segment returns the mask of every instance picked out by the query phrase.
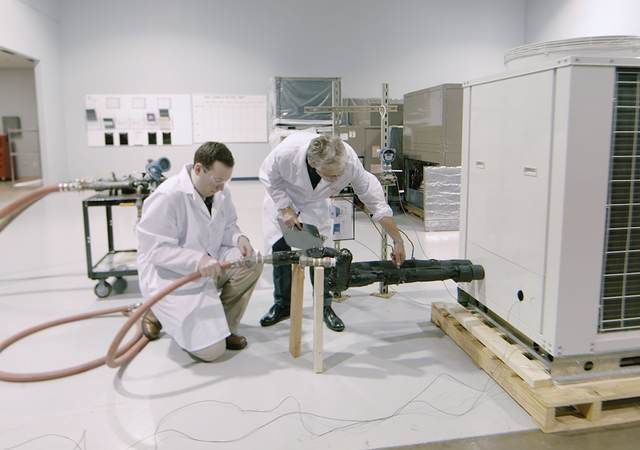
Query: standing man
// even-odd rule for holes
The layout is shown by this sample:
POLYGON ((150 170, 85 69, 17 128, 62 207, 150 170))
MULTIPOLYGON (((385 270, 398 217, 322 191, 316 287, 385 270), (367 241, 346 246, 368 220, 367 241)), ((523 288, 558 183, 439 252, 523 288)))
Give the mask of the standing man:
POLYGON ((161 328, 182 348, 196 360, 210 362, 220 357, 226 349, 240 350, 247 346, 246 338, 237 334, 239 324, 262 269, 260 265, 222 270, 220 262, 233 261, 252 254, 253 250, 248 238, 242 234, 237 224, 236 212, 227 183, 231 177, 234 164, 233 155, 223 143, 206 142, 195 151, 193 164, 185 165, 179 173, 166 180, 145 200, 141 219, 137 227, 138 249, 138 267, 141 291, 146 298, 178 279, 197 270, 203 277, 178 289, 153 306, 143 318, 143 332, 150 340, 157 339, 161 328))
MULTIPOLYGON (((315 225, 323 236, 331 237, 330 197, 336 195, 350 183, 360 199, 394 241, 393 259, 398 267, 405 260, 405 253, 403 240, 393 218, 392 210, 386 202, 381 184, 375 176, 364 169, 354 150, 337 137, 330 137, 307 132, 296 132, 287 137, 267 156, 260 169, 259 177, 266 189, 263 213, 263 223, 265 235, 265 245, 270 246, 273 252, 290 250, 283 237, 278 218, 289 228, 298 227, 303 223, 315 225)), ((290 316, 291 271, 290 266, 273 267, 274 303, 260 321, 262 326, 270 326, 290 316)), ((324 309, 324 320, 329 329, 341 332, 344 328, 344 322, 336 315, 331 306, 332 296, 325 288, 324 309)))

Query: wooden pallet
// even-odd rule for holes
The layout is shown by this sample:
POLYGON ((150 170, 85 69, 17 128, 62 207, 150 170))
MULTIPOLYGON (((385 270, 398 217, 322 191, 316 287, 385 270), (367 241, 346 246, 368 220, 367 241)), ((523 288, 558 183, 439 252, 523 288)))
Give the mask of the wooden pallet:
POLYGON ((497 330, 486 323, 479 317, 459 305, 450 303, 432 303, 431 320, 459 345, 479 367, 489 374, 502 388, 527 411, 544 432, 573 431, 640 422, 640 376, 590 381, 561 385, 554 383, 542 364, 527 357, 526 351, 511 343, 497 330))
POLYGON ((423 210, 405 202, 404 204, 403 202, 403 206, 406 212, 422 220, 424 219, 424 212, 423 210))

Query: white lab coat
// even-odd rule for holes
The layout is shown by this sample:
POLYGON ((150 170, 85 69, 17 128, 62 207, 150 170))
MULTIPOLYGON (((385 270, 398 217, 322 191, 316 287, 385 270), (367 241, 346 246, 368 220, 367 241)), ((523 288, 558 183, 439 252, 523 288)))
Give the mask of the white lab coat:
POLYGON ((309 143, 317 134, 306 132, 296 132, 284 139, 266 158, 262 164, 259 173, 259 178, 266 188, 266 193, 263 205, 263 227, 265 239, 265 251, 269 252, 273 244, 282 237, 282 232, 278 223, 279 209, 290 207, 300 213, 299 220, 303 223, 315 225, 328 240, 324 245, 330 245, 331 239, 332 223, 329 198, 339 193, 345 187, 351 183, 354 191, 373 215, 373 219, 378 221, 384 217, 393 217, 392 211, 386 202, 381 184, 375 176, 365 170, 356 153, 348 144, 344 143, 347 153, 346 169, 340 178, 330 183, 322 179, 313 190, 306 165, 306 154, 309 143))
MULTIPOLYGON (((164 182, 145 200, 141 219, 137 227, 138 249, 137 259, 141 293, 146 298, 176 280, 197 270, 197 264, 206 253, 222 262, 241 255, 235 246, 241 233, 237 224, 237 217, 228 186, 215 194, 211 214, 193 185, 189 173, 192 165, 185 165, 181 171, 164 182)), ((188 283, 156 304, 152 309, 165 331, 183 348, 189 351, 196 351, 218 342, 230 334, 225 314, 213 278, 207 277, 188 283)))

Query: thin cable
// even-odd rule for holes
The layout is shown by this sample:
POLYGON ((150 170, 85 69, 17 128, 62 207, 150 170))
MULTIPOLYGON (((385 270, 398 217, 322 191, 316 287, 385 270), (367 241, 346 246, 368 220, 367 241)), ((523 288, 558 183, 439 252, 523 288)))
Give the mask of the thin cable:
MULTIPOLYGON (((412 227, 409 227, 414 233, 416 235, 416 239, 420 247, 425 258, 429 259, 429 257, 423 247, 420 239, 417 233, 417 230, 412 227)), ((413 216, 410 215, 405 209, 401 199, 400 204, 400 206, 405 216, 409 217, 413 220, 413 216)), ((398 191, 399 192, 400 192, 400 188, 399 183, 397 178, 397 176, 395 180, 398 191)))
MULTIPOLYGON (((364 207, 357 205, 354 201, 347 199, 344 200, 350 203, 357 209, 365 213, 366 216, 372 224, 373 226, 380 235, 383 240, 385 238, 380 229, 378 229, 377 225, 369 213, 364 207)), ((400 229, 398 230, 404 235, 412 246, 412 254, 411 259, 414 259, 415 255, 415 246, 413 242, 405 232, 400 229)), ((407 214, 402 205, 401 201, 400 204, 404 214, 407 215, 407 214)), ((416 230, 409 226, 415 233, 418 238, 416 230)), ((423 254, 428 258, 425 252, 423 248, 423 254)), ((393 248, 390 244, 386 244, 390 247, 393 248)), ((397 179, 396 182, 397 185, 397 179)))
POLYGON ((458 302, 458 298, 449 290, 449 288, 446 283, 445 280, 441 280, 446 289, 450 296, 456 303, 458 302))
MULTIPOLYGON (((364 213, 380 236, 383 241, 384 239, 383 232, 379 228, 366 209, 358 205, 354 201, 347 199, 343 199, 350 203, 357 209, 358 209, 364 213)), ((413 243, 406 234, 402 230, 398 230, 407 237, 412 247, 412 260, 414 253, 415 247, 413 243)), ((356 239, 353 240, 360 243, 374 253, 374 255, 378 256, 378 254, 360 241, 356 239)), ((391 244, 387 243, 387 247, 389 247, 393 251, 394 247, 391 244)))
POLYGON ((10 450, 15 449, 35 441, 43 439, 49 437, 54 437, 63 439, 71 442, 75 444, 73 450, 82 450, 82 447, 80 447, 80 443, 85 439, 86 430, 85 429, 81 437, 80 441, 77 441, 72 438, 68 436, 57 434, 53 434, 53 433, 41 435, 22 442, 13 446, 4 448, 3 450, 10 450))
POLYGON ((67 273, 55 274, 45 275, 33 276, 10 278, 0 278, 0 282, 4 283, 5 282, 13 282, 30 281, 43 279, 54 278, 70 277, 77 276, 83 276, 85 273, 77 272, 71 272, 67 273))
POLYGON ((406 233, 399 228, 398 229, 407 239, 411 245, 412 248, 411 259, 414 259, 415 257, 415 246, 413 242, 406 233))
POLYGON ((355 242, 361 245, 367 249, 374 254, 374 256, 378 257, 379 255, 372 249, 361 241, 357 239, 354 239, 355 242))
MULTIPOLYGON (((461 417, 474 410, 488 391, 494 373, 501 366, 497 365, 492 372, 485 372, 487 378, 482 389, 476 388, 447 373, 441 373, 417 393, 399 407, 392 413, 387 415, 368 419, 356 419, 332 417, 304 411, 298 399, 293 396, 288 396, 281 400, 275 407, 263 410, 253 409, 244 409, 234 403, 214 400, 206 400, 189 403, 171 411, 161 418, 153 434, 135 442, 129 448, 133 447, 153 436, 157 446, 157 437, 162 434, 173 433, 193 441, 205 443, 230 443, 240 441, 284 418, 291 416, 297 416, 300 420, 302 427, 310 434, 315 437, 321 437, 339 430, 346 430, 360 425, 385 421, 402 414, 405 408, 412 404, 423 404, 442 414, 454 417, 461 417), (161 430, 162 423, 172 414, 198 404, 211 403, 227 406, 232 406, 242 413, 271 413, 283 405, 287 399, 295 400, 298 409, 281 414, 252 429, 236 438, 228 439, 201 439, 179 430, 172 428, 161 430), (455 382, 479 393, 474 399, 470 406, 459 412, 448 411, 424 400, 419 400, 419 397, 429 390, 441 378, 449 378, 455 382), (344 425, 337 426, 321 433, 310 430, 304 421, 304 417, 309 417, 340 422, 349 422, 344 425)), ((510 354, 520 350, 516 345, 509 350, 500 359, 508 358, 510 354)), ((517 304, 513 303, 507 314, 507 322, 517 304)))
MULTIPOLYGON (((132 448, 152 437, 156 438, 161 434, 174 433, 196 442, 209 443, 231 443, 240 441, 284 418, 297 415, 306 431, 315 437, 322 437, 328 434, 360 425, 386 421, 401 414, 403 410, 413 403, 424 404, 445 415, 456 417, 461 417, 474 410, 481 398, 487 391, 488 384, 492 381, 489 377, 481 390, 447 373, 440 373, 423 388, 390 414, 368 419, 341 418, 328 416, 302 410, 301 404, 297 398, 290 395, 280 400, 277 405, 272 408, 262 410, 256 409, 244 409, 232 402, 213 400, 201 400, 184 405, 169 412, 160 419, 153 434, 143 438, 130 445, 128 448, 132 448), (211 403, 224 406, 232 406, 242 413, 255 413, 264 414, 273 412, 285 403, 289 399, 294 400, 298 408, 294 411, 290 411, 279 415, 254 428, 238 437, 230 439, 206 439, 198 438, 175 428, 160 429, 161 425, 170 415, 199 404, 211 403), (426 400, 416 400, 442 378, 447 378, 480 394, 467 409, 460 412, 451 412, 436 406, 426 400), (304 416, 340 422, 348 422, 347 424, 331 428, 327 431, 320 433, 312 431, 305 425, 303 420, 304 416)), ((418 414, 416 413, 404 413, 408 414, 418 414)))
POLYGON ((431 302, 427 303, 420 302, 404 294, 399 291, 396 291, 395 294, 396 295, 409 301, 416 304, 423 306, 430 306, 431 304, 431 302))

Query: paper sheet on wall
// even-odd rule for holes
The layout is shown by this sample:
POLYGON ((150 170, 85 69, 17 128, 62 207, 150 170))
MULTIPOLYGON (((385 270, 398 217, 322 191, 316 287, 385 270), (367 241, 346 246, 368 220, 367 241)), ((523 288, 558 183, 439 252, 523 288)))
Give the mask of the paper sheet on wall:
POLYGON ((198 143, 210 141, 229 142, 267 142, 267 98, 263 95, 229 95, 207 94, 193 94, 192 99, 193 133, 193 142, 198 143))
POLYGON ((353 201, 353 196, 349 196, 345 197, 331 197, 331 217, 333 221, 332 235, 333 241, 350 240, 355 239, 354 227, 355 221, 353 201))
POLYGON ((191 95, 86 95, 85 100, 85 115, 87 134, 87 142, 90 147, 111 146, 117 147, 157 145, 192 145, 191 95))

